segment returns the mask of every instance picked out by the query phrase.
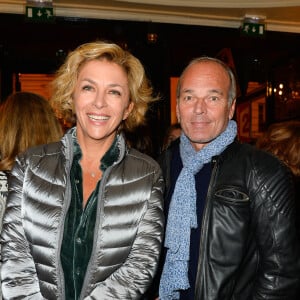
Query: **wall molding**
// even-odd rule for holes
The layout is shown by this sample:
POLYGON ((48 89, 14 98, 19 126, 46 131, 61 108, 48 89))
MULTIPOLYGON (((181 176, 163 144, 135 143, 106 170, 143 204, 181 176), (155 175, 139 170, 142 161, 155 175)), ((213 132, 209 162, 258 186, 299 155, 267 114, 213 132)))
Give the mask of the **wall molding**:
MULTIPOLYGON (((219 27, 230 28, 238 28, 242 25, 244 14, 238 17, 236 16, 213 14, 213 9, 210 14, 206 13, 190 12, 186 10, 182 11, 178 10, 165 10, 161 9, 157 6, 152 8, 136 7, 93 5, 55 3, 53 6, 55 16, 62 17, 99 19, 110 20, 124 20, 131 21, 152 22, 176 24, 219 27)), ((284 21, 266 18, 265 21, 267 31, 272 31, 296 33, 300 33, 300 17, 298 21, 284 21)), ((0 13, 15 14, 25 14, 26 1, 18 1, 0 1, 0 13)), ((280 0, 281 4, 284 1, 280 0)), ((117 1, 111 1, 115 3, 117 1)), ((300 6, 299 9, 300 14, 300 6)))

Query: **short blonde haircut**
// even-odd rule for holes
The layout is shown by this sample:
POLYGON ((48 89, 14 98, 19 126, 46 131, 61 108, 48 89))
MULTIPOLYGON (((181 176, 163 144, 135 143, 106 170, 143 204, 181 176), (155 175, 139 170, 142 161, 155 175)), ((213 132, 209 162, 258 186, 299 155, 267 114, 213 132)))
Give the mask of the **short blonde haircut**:
POLYGON ((53 88, 51 102, 59 118, 61 118, 69 122, 75 123, 75 115, 72 97, 76 86, 79 73, 83 65, 92 60, 100 60, 104 59, 117 64, 123 68, 128 77, 128 82, 130 94, 130 101, 134 103, 133 110, 121 126, 120 129, 132 130, 139 125, 144 123, 145 119, 145 114, 148 108, 149 103, 156 100, 152 95, 153 91, 149 81, 146 76, 144 68, 140 61, 127 51, 115 44, 101 41, 87 43, 80 46, 73 51, 69 53, 64 63, 57 72, 56 77, 52 84, 53 88))
POLYGON ((37 94, 28 92, 17 92, 8 96, 8 97, 0 106, 0 170, 4 171, 11 170, 16 156, 28 148, 36 145, 45 144, 50 142, 57 141, 62 137, 63 133, 61 125, 56 117, 52 108, 48 100, 37 94))
POLYGON ((300 176, 300 121, 285 121, 287 122, 275 123, 269 126, 267 130, 262 137, 257 140, 256 145, 259 148, 271 153, 277 157, 287 165, 291 170, 295 176, 300 176))

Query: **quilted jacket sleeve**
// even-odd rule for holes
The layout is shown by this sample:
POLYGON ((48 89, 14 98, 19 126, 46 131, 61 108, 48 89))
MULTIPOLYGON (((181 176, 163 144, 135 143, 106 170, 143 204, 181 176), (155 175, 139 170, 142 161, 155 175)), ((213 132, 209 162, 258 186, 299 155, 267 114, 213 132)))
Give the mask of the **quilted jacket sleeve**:
POLYGON ((3 221, 3 230, 1 235, 2 253, 2 262, 1 275, 3 299, 43 299, 40 293, 39 285, 35 267, 24 232, 22 224, 22 201, 23 197, 22 188, 24 176, 24 167, 22 164, 21 160, 17 160, 10 179, 9 186, 9 192, 7 200, 7 207, 3 221))
POLYGON ((99 283, 95 289, 89 295, 85 300, 97 299, 101 300, 116 299, 140 299, 150 285, 156 271, 160 253, 163 234, 164 221, 163 210, 163 194, 164 186, 161 171, 157 168, 154 173, 154 179, 150 198, 148 200, 148 206, 143 218, 140 223, 136 237, 130 253, 127 259, 122 266, 104 281, 99 283))

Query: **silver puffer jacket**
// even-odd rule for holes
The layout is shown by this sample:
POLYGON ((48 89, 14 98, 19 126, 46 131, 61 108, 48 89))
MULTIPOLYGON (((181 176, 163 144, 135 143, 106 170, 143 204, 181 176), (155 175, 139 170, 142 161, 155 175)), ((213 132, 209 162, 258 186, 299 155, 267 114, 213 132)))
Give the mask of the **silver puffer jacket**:
MULTIPOLYGON (((162 242, 164 217, 163 216, 163 181, 161 171, 157 163, 149 157, 135 150, 126 148, 124 138, 120 136, 118 142, 120 153, 118 160, 104 172, 99 189, 99 195, 93 247, 91 257, 84 281, 80 299, 140 299, 150 284, 156 270, 162 242)), ((70 169, 72 164, 73 146, 71 134, 66 134, 60 142, 32 148, 17 158, 9 185, 9 192, 1 237, 3 263, 1 272, 3 299, 64 299, 64 278, 60 258, 60 252, 63 235, 64 221, 71 200, 70 169)))

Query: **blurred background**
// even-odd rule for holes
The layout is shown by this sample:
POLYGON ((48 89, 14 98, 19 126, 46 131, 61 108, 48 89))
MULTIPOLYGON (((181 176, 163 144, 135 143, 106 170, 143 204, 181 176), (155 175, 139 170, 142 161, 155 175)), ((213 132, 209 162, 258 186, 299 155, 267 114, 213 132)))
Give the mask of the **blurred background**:
POLYGON ((24 90, 36 92, 50 98, 48 86, 55 72, 69 52, 82 43, 102 39, 114 42, 131 52, 141 60, 154 87, 155 92, 161 94, 161 100, 153 105, 148 114, 148 124, 154 147, 158 153, 166 130, 170 124, 176 123, 174 93, 178 77, 186 64, 193 58, 203 55, 213 56, 222 59, 232 67, 237 77, 239 91, 235 118, 238 122, 239 138, 243 141, 253 143, 270 124, 293 119, 300 119, 300 5, 299 1, 242 0, 238 1, 216 0, 189 0, 184 1, 166 0, 73 1, 69 0, 37 1, 12 1, 0 1, 0 100, 2 101, 13 91, 24 90))

